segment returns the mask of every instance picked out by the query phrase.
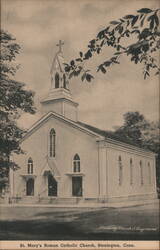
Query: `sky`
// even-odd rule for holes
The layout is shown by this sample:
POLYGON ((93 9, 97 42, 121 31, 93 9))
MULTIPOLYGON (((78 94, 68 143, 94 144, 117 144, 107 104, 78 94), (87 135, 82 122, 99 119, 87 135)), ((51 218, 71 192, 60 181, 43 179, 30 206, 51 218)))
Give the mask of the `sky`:
MULTIPOLYGON (((110 21, 115 20, 128 14, 134 14, 139 8, 158 8, 159 2, 158 0, 81 0, 1 0, 2 9, 1 22, 1 27, 16 37, 16 41, 21 45, 21 53, 17 56, 16 63, 21 64, 20 68, 15 75, 16 80, 26 83, 26 88, 35 91, 35 101, 38 111, 35 116, 27 114, 22 115, 19 121, 20 127, 29 128, 40 116, 40 101, 48 92, 51 84, 50 79, 50 70, 53 59, 57 50, 56 45, 60 39, 64 41, 63 54, 66 61, 70 60, 77 57, 80 51, 86 51, 88 42, 95 37, 97 33, 108 25, 110 21)), ((79 120, 100 128, 110 130, 117 126, 121 126, 123 122, 123 114, 129 111, 138 111, 143 114, 149 120, 154 121, 158 120, 159 112, 159 81, 158 77, 153 77, 143 80, 142 70, 143 66, 131 63, 128 58, 123 57, 119 65, 111 67, 107 74, 96 73, 92 83, 84 83, 78 78, 72 78, 69 86, 75 101, 79 103, 79 120)), ((95 58, 90 62, 90 67, 94 69, 98 63, 106 59, 111 52, 106 49, 104 55, 95 58)))

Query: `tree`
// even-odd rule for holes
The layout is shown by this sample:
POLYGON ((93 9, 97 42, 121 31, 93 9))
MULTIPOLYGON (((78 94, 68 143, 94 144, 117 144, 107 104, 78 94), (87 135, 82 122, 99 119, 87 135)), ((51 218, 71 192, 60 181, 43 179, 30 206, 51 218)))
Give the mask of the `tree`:
POLYGON ((157 186, 160 191, 160 142, 159 138, 160 130, 160 124, 157 122, 151 122, 147 121, 143 115, 138 112, 128 112, 124 114, 124 121, 123 125, 115 130, 114 135, 122 141, 128 143, 130 143, 136 146, 144 148, 153 152, 157 154, 156 161, 156 168, 157 186))
POLYGON ((147 121, 143 115, 136 111, 137 112, 128 112, 123 115, 124 119, 124 124, 120 127, 116 129, 115 134, 116 135, 127 142, 131 142, 138 146, 142 146, 145 139, 144 135, 144 131, 145 131, 150 127, 150 123, 147 121))
POLYGON ((14 63, 16 56, 20 51, 20 46, 15 42, 15 38, 7 32, 1 30, 0 35, 0 40, 1 44, 0 51, 0 73, 1 71, 0 79, 0 188, 4 187, 8 181, 9 168, 17 169, 19 166, 15 162, 11 161, 11 155, 13 152, 19 154, 23 152, 20 146, 20 141, 25 131, 20 128, 17 124, 17 120, 23 112, 27 112, 33 114, 35 113, 35 109, 33 100, 34 92, 25 90, 25 84, 17 81, 13 80, 13 78, 19 66, 14 63))
POLYGON ((68 74, 69 78, 80 75, 82 81, 87 80, 89 83, 93 77, 89 69, 85 69, 85 62, 91 59, 96 54, 100 55, 104 50, 104 48, 109 47, 113 49, 113 55, 97 66, 97 72, 107 73, 108 68, 115 64, 120 64, 120 59, 123 54, 131 58, 129 59, 136 64, 140 63, 144 65, 143 70, 144 79, 149 76, 151 71, 158 75, 160 71, 159 63, 157 59, 157 53, 160 48, 160 28, 159 23, 160 9, 153 10, 147 8, 143 8, 138 10, 136 14, 130 14, 111 22, 107 27, 99 32, 96 37, 91 40, 88 45, 88 49, 85 53, 81 52, 79 53, 79 57, 75 59, 70 61, 70 63, 65 64, 65 70, 68 74))

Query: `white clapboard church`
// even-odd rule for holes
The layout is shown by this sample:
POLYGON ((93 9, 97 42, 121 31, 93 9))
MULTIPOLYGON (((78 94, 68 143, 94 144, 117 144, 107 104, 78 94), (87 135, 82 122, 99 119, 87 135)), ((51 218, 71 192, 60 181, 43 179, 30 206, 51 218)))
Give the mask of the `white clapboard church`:
POLYGON ((10 170, 10 199, 23 203, 37 203, 41 204, 46 203, 57 204, 61 203, 68 204, 79 204, 93 202, 105 203, 116 202, 139 201, 156 198, 155 154, 145 150, 116 140, 111 137, 108 132, 83 123, 78 120, 78 103, 75 102, 73 97, 69 88, 69 82, 64 70, 64 60, 61 47, 62 43, 60 41, 59 50, 54 57, 51 73, 51 87, 46 98, 41 101, 41 108, 42 116, 27 132, 21 142, 21 146, 25 153, 21 155, 15 155, 14 159, 21 169, 15 171, 10 170))

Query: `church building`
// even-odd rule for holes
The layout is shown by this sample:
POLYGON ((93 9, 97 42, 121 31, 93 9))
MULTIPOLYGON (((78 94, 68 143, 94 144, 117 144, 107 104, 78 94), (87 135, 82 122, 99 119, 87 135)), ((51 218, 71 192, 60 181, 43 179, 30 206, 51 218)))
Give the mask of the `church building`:
POLYGON ((10 199, 15 200, 20 203, 47 204, 65 204, 102 203, 135 201, 153 199, 157 197, 156 189, 155 154, 149 151, 121 142, 110 137, 107 132, 81 122, 78 119, 78 103, 75 102, 69 87, 69 81, 64 69, 64 60, 60 40, 59 49, 54 58, 51 70, 51 87, 46 98, 41 101, 41 109, 42 115, 40 119, 30 128, 21 141, 21 146, 25 154, 14 155, 14 161, 21 167, 15 171, 10 170, 10 199))

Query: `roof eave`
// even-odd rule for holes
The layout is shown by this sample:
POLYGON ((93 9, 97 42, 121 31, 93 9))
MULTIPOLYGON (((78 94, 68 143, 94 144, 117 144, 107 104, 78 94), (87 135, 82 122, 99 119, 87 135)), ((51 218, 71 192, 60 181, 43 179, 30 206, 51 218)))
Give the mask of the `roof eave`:
MULTIPOLYGON (((132 145, 128 143, 126 143, 116 140, 109 138, 104 137, 106 138, 97 140, 97 142, 102 142, 111 143, 118 146, 124 147, 129 149, 136 150, 140 152, 152 154, 152 155, 157 156, 157 154, 149 150, 142 148, 141 148, 137 146, 132 145)), ((105 144, 104 147, 106 147, 109 145, 105 144)))

